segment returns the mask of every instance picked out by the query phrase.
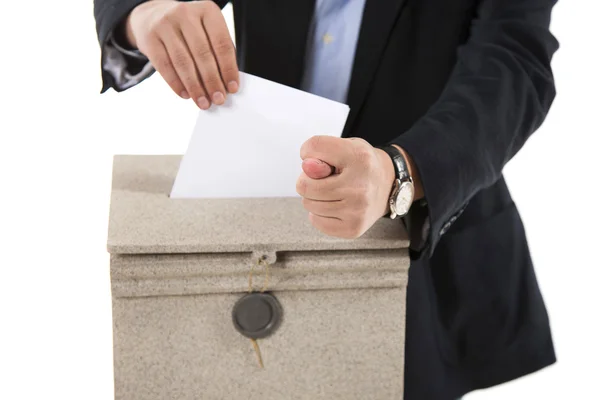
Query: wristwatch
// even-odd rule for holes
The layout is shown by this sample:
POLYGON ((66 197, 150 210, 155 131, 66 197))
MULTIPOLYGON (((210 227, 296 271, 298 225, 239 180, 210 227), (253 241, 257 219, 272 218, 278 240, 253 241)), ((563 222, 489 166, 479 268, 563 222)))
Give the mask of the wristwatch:
POLYGON ((414 186, 412 178, 410 175, 406 161, 399 149, 394 146, 390 145, 389 146, 381 147, 380 149, 386 152, 391 158, 394 166, 396 177, 393 184, 389 199, 390 212, 389 217, 394 220, 397 216, 403 217, 407 214, 412 204, 414 197, 414 186))

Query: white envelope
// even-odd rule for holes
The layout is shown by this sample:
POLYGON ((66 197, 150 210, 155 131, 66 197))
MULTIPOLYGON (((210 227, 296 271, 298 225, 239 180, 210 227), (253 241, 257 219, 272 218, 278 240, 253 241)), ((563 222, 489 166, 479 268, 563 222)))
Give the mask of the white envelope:
POLYGON ((213 106, 208 110, 200 112, 187 151, 182 160, 171 194, 171 198, 228 198, 251 197, 296 197, 296 181, 301 172, 300 148, 305 141, 315 135, 341 136, 349 111, 346 105, 254 76, 241 72, 240 92, 228 96, 225 106, 213 106))

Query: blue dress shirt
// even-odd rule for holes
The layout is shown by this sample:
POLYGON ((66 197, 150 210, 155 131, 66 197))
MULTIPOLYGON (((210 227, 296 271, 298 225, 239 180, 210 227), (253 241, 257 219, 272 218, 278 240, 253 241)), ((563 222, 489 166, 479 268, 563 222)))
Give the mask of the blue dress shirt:
MULTIPOLYGON (((316 0, 314 13, 308 41, 304 76, 301 89, 317 95, 341 102, 346 102, 347 95, 364 6, 366 0, 316 0)), ((127 50, 117 44, 111 34, 105 46, 105 59, 103 68, 114 76, 116 86, 123 90, 133 86, 140 82, 154 71, 149 61, 139 72, 132 73, 128 68, 128 62, 132 57, 138 59, 146 59, 140 52, 127 50)))
POLYGON ((302 90, 340 102, 346 102, 354 58, 364 7, 366 0, 317 0, 308 45, 302 90))

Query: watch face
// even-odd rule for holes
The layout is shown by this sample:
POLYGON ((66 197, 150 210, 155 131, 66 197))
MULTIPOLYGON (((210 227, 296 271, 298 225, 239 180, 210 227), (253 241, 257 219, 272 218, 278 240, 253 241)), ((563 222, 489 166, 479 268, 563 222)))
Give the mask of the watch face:
POLYGON ((414 187, 411 181, 407 181, 400 184, 394 203, 395 213, 401 216, 407 214, 412 204, 414 197, 414 187))

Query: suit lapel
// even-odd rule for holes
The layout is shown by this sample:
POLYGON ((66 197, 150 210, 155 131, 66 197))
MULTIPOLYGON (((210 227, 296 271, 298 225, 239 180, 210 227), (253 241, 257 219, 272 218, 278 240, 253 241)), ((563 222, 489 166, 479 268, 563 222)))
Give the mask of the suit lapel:
POLYGON ((364 101, 388 41, 389 36, 396 20, 406 1, 407 0, 367 0, 365 6, 354 62, 349 89, 347 102, 350 107, 350 112, 343 136, 348 136, 364 101))
POLYGON ((313 13, 315 0, 295 0, 291 1, 275 0, 234 0, 234 15, 236 26, 236 40, 238 47, 238 61, 243 71, 289 86, 298 88, 301 83, 303 73, 308 34, 313 13))
POLYGON ((278 49, 279 54, 275 56, 281 59, 291 61, 284 66, 281 66, 282 79, 287 84, 293 87, 299 88, 301 84, 304 68, 305 55, 311 22, 314 10, 315 0, 304 0, 284 1, 276 0, 275 3, 278 9, 276 15, 285 15, 281 18, 282 24, 280 31, 285 33, 277 38, 281 44, 278 49))

